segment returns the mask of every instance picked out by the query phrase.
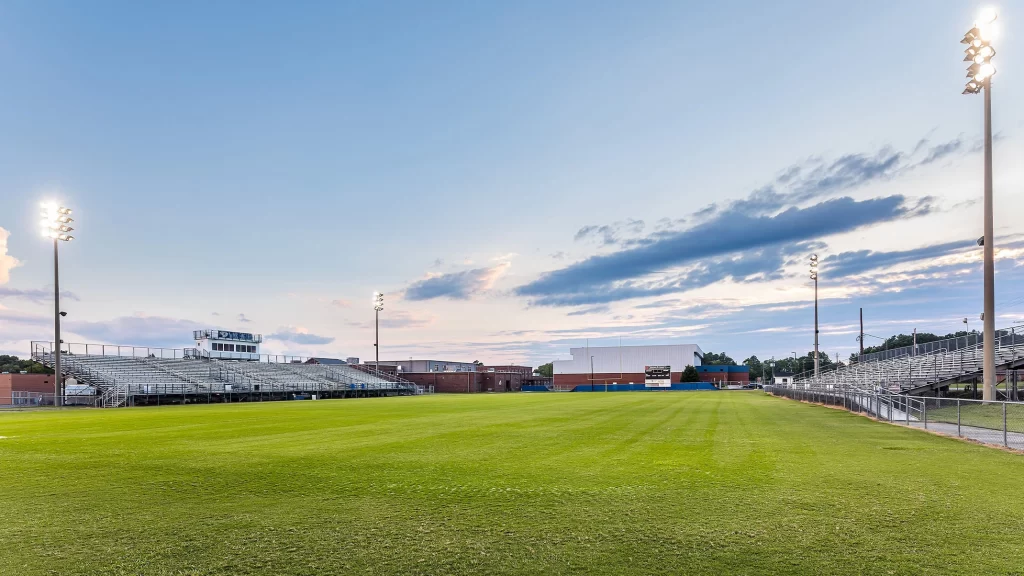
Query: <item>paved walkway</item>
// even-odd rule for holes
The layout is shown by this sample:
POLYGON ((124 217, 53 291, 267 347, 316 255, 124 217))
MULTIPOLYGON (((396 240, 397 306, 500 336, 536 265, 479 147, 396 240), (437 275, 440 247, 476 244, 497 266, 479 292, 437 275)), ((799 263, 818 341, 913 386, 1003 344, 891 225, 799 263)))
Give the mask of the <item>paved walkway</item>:
MULTIPOLYGON (((880 402, 876 403, 870 395, 864 395, 859 398, 863 407, 867 411, 878 413, 878 420, 896 425, 928 430, 932 432, 953 437, 960 437, 995 446, 1007 447, 1018 450, 1024 450, 1024 433, 1008 431, 1005 435, 1002 429, 993 429, 962 425, 931 421, 925 423, 914 415, 915 406, 911 403, 911 413, 908 423, 906 411, 900 409, 900 404, 891 405, 887 402, 880 402)), ((819 392, 817 397, 808 398, 807 401, 814 403, 821 402, 822 396, 831 396, 836 406, 840 406, 845 402, 839 401, 840 395, 819 392)), ((853 412, 866 413, 860 409, 853 412)))
MULTIPOLYGON (((1019 450, 1024 450, 1024 434, 1016 432, 1007 432, 1005 436, 1005 443, 1003 430, 998 430, 968 426, 961 426, 958 434, 958 425, 938 422, 928 422, 926 427, 923 422, 911 420, 910 427, 923 429, 927 428, 928 431, 955 437, 959 436, 987 444, 999 446, 1005 446, 1019 450)), ((907 425, 897 421, 896 425, 907 425)))

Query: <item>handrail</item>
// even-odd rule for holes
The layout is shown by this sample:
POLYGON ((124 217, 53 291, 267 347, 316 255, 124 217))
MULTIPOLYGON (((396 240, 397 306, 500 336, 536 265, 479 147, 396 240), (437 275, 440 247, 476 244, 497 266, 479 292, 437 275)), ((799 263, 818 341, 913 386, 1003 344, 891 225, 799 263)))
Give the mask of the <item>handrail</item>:
MULTIPOLYGON (((132 357, 154 357, 160 359, 182 359, 196 356, 196 347, 172 348, 94 343, 84 343, 64 342, 62 346, 63 354, 70 356, 86 354, 90 355, 132 357)), ((305 363, 311 357, 284 355, 260 354, 249 354, 257 357, 254 361, 281 364, 290 364, 305 363)), ((48 353, 54 349, 52 341, 30 341, 32 353, 48 353)), ((202 351, 202 356, 209 356, 208 351, 202 351)))
MULTIPOLYGON (((913 356, 933 353, 936 348, 944 348, 950 351, 969 348, 983 344, 984 334, 975 330, 970 332, 965 336, 961 336, 901 347, 865 354, 858 357, 858 362, 869 362, 907 356, 913 356)), ((995 337, 1000 340, 1010 336, 1015 342, 1019 337, 1020 343, 1024 343, 1024 334, 1017 335, 1014 327, 995 330, 995 337)))

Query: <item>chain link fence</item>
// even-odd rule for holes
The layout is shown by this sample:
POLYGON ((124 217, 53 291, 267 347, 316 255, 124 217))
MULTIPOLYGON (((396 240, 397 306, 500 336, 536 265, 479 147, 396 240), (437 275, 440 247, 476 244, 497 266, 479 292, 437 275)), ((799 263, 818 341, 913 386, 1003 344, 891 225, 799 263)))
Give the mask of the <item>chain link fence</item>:
POLYGON ((959 398, 921 397, 866 392, 847 389, 805 389, 768 386, 764 390, 773 395, 811 403, 841 407, 852 412, 862 413, 893 424, 923 429, 947 435, 965 438, 988 444, 1024 450, 1024 402, 988 401, 959 398))
MULTIPOLYGON (((54 407, 54 393, 26 392, 15 391, 7 395, 0 395, 0 409, 19 409, 43 407, 54 407)), ((61 406, 97 406, 99 397, 90 391, 79 394, 67 394, 62 397, 61 406)))

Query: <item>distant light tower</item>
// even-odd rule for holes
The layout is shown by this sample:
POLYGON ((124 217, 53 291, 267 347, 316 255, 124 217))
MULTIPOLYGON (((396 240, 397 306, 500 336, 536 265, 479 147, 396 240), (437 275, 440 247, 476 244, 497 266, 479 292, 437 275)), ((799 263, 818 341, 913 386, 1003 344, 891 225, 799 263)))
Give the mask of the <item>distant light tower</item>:
POLYGON ((72 210, 58 205, 52 202, 43 202, 41 216, 41 231, 44 237, 52 239, 54 252, 54 282, 55 334, 54 338, 55 390, 54 406, 62 405, 62 386, 60 320, 61 316, 59 296, 59 265, 58 250, 59 242, 70 242, 74 237, 68 234, 74 229, 68 225, 74 220, 70 217, 72 210))
POLYGON ((815 253, 810 256, 810 277, 814 282, 814 375, 816 379, 819 375, 819 340, 818 317, 818 257, 815 253))
POLYGON ((379 312, 384 309, 384 294, 379 292, 373 292, 373 301, 375 313, 375 369, 379 375, 379 312))
POLYGON ((990 59, 997 53, 991 43, 998 14, 994 9, 986 9, 960 42, 966 45, 964 61, 971 63, 967 71, 968 82, 962 94, 975 94, 984 91, 984 235, 983 240, 984 270, 983 359, 983 400, 994 400, 996 379, 995 366, 994 258, 992 167, 991 86, 991 80, 996 70, 990 59))

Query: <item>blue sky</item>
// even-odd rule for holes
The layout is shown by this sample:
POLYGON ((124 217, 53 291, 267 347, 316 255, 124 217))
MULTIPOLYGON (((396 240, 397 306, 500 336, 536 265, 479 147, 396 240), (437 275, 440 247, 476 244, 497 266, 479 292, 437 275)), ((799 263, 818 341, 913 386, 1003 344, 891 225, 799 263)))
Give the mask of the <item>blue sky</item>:
MULTIPOLYGON (((216 327, 262 332, 268 353, 372 356, 372 291, 383 290, 382 357, 424 356, 536 364, 566 355, 573 344, 691 342, 741 358, 783 356, 813 346, 807 254, 820 253, 822 347, 845 356, 854 350, 858 307, 864 306, 867 332, 954 331, 981 312, 980 253, 972 243, 981 233, 981 97, 964 97, 960 39, 982 4, 934 0, 844 3, 774 2, 258 3, 3 2, 0 14, 0 352, 26 354, 29 340, 52 338, 51 249, 36 231, 38 201, 54 198, 76 209, 76 240, 61 252, 66 340, 182 347, 193 328, 216 327)), ((1024 229, 1011 215, 1022 213, 1022 94, 1021 1, 1002 3, 994 88, 998 325, 1023 319, 1024 229)))

